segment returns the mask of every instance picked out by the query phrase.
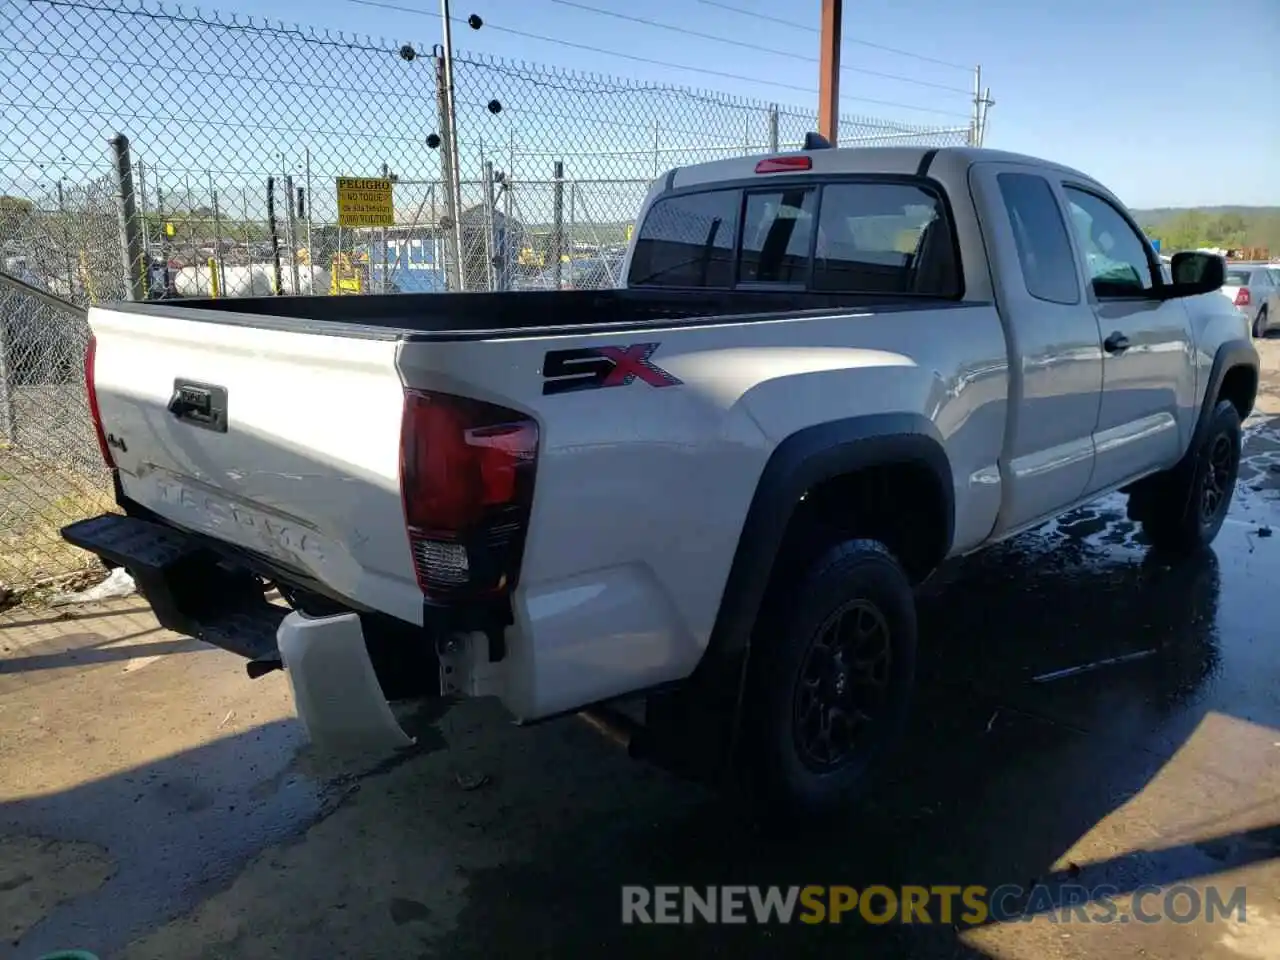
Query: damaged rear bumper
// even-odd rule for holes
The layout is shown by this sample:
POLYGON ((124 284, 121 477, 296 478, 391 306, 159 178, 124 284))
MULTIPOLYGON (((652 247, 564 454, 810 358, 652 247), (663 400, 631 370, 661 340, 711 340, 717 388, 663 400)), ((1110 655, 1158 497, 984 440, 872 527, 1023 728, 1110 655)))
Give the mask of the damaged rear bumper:
POLYGON ((201 538, 163 523, 113 513, 67 525, 62 531, 63 539, 100 557, 109 566, 127 568, 162 626, 245 657, 247 674, 252 678, 281 667, 286 668, 298 713, 313 743, 322 751, 343 754, 385 753, 414 743, 393 716, 383 681, 392 678, 392 696, 412 690, 415 695, 439 693, 439 666, 426 631, 377 614, 346 610, 325 616, 309 616, 270 598, 270 583, 288 583, 292 576, 269 562, 220 549, 201 538))

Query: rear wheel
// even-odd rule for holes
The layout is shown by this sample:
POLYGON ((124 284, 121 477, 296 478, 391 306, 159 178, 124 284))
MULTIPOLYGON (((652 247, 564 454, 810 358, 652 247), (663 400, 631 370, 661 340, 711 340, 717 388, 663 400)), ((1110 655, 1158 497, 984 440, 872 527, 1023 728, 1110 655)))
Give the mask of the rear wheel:
POLYGON ((1268 318, 1267 305, 1263 304, 1260 308, 1254 322, 1252 334, 1254 338, 1261 339, 1266 337, 1267 333, 1268 318))
POLYGON ((898 739, 907 716, 916 655, 916 617, 911 583, 895 558, 879 541, 850 540, 830 549, 803 575, 793 596, 772 598, 773 610, 763 617, 753 644, 751 678, 744 717, 746 738, 743 756, 750 775, 752 794, 766 812, 823 813, 836 808, 863 786, 876 760, 898 739))
POLYGON ((1223 399, 1216 404, 1205 435, 1198 448, 1168 474, 1152 478, 1143 488, 1132 495, 1130 509, 1141 521, 1145 534, 1155 548, 1187 554, 1211 543, 1223 525, 1232 499, 1239 467, 1242 438, 1240 415, 1232 402, 1223 399))

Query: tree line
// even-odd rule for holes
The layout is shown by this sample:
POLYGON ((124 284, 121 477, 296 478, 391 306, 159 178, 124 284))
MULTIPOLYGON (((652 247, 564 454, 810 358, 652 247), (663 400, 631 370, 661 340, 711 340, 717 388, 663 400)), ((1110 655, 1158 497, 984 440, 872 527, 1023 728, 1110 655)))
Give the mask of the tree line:
POLYGON ((1160 240, 1162 252, 1201 248, 1243 249, 1250 248, 1266 248, 1272 257, 1280 255, 1280 208, 1229 208, 1224 210, 1180 209, 1140 212, 1135 215, 1149 237, 1160 240))

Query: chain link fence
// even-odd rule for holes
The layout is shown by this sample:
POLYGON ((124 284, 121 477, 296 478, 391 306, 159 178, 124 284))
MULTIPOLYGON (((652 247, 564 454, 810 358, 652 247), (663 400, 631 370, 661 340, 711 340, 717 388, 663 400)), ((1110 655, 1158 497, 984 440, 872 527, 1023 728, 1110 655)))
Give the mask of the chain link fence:
MULTIPOLYGON (((815 112, 669 85, 638 82, 459 52, 452 57, 453 125, 449 121, 445 61, 438 45, 395 42, 133 0, 1 0, 0 13, 0 239, 5 272, 78 307, 120 299, 294 294, 327 295, 619 285, 619 262, 648 182, 671 166, 795 147, 816 126, 815 112), (393 215, 376 226, 352 226, 339 215, 338 178, 392 181, 393 215)), ((60 544, 57 527, 108 506, 110 495, 86 409, 81 361, 88 334, 82 311, 58 308, 11 287, 0 287, 0 584, 13 589, 78 568, 87 558, 60 544)), ((841 145, 964 144, 973 137, 963 116, 951 127, 922 127, 855 116, 842 118, 841 145)))

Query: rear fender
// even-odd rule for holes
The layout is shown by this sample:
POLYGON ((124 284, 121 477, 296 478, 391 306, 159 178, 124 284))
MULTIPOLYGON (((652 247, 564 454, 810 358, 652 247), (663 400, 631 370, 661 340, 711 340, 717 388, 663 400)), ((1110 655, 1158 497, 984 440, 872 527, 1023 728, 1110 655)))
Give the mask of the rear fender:
POLYGON ((682 686, 649 697, 645 731, 636 751, 696 779, 720 779, 728 770, 739 726, 752 634, 790 519, 805 493, 825 481, 871 467, 905 464, 924 466, 935 478, 945 503, 945 528, 939 531, 939 557, 949 553, 954 527, 954 488, 951 468, 936 427, 922 415, 895 413, 849 418, 817 425, 796 432, 776 447, 764 470, 747 514, 708 647, 694 675, 682 686))

